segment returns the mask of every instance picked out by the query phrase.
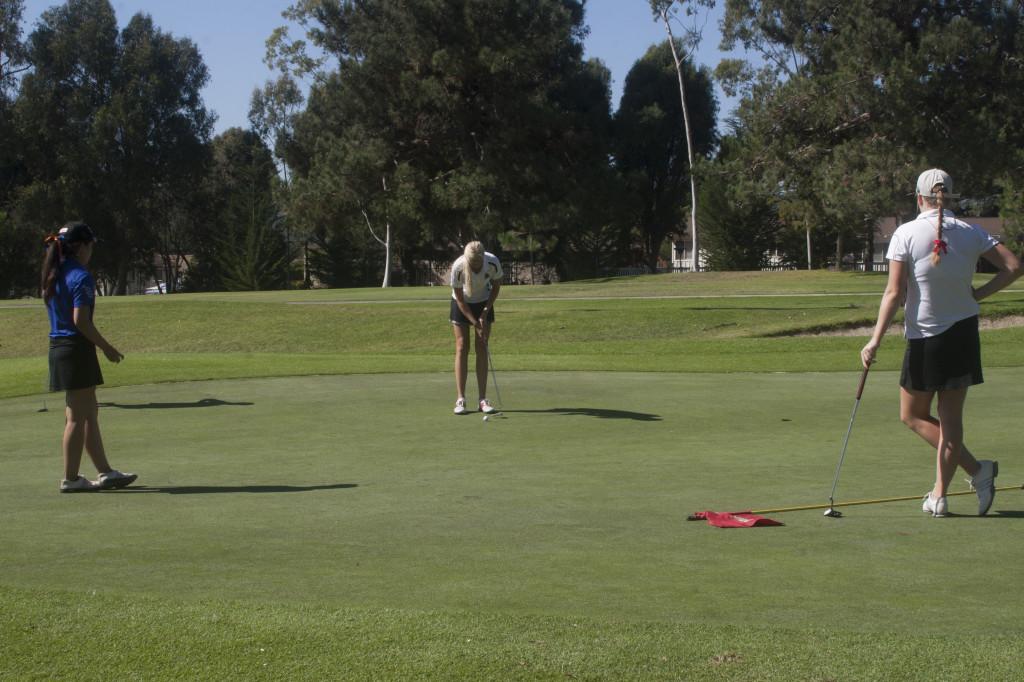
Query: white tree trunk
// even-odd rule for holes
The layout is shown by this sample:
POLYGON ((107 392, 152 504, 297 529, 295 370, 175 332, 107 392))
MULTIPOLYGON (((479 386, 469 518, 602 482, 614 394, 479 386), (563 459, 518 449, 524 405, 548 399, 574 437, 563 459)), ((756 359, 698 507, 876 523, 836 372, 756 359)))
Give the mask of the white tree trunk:
POLYGON ((691 197, 690 226, 692 245, 692 272, 698 272, 700 267, 697 219, 697 208, 698 202, 696 182, 694 172, 694 162, 693 139, 684 86, 682 61, 677 50, 667 10, 661 10, 661 16, 669 37, 669 42, 676 68, 685 129, 690 179, 691 197))
POLYGON ((386 235, 383 243, 385 248, 386 255, 385 260, 385 271, 382 286, 382 288, 388 288, 390 284, 391 256, 391 228, 389 220, 386 224, 386 235))
POLYGON ((813 269, 812 264, 812 246, 811 229, 809 223, 806 227, 806 245, 808 265, 807 267, 808 271, 813 269))
POLYGON ((368 213, 364 207, 361 210, 369 230, 372 237, 385 248, 385 271, 382 286, 382 288, 388 288, 390 284, 391 256, 391 228, 389 219, 385 221, 386 228, 385 239, 378 237, 372 226, 368 213))

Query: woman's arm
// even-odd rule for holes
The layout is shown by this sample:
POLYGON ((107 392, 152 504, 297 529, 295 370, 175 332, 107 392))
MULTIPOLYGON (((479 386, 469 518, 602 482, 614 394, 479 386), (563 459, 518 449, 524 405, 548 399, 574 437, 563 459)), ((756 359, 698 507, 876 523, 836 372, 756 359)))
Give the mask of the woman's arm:
POLYGON ((905 262, 890 259, 889 266, 889 274, 886 288, 881 301, 877 321, 871 338, 861 351, 862 364, 866 368, 874 363, 878 348, 898 309, 905 299, 907 286, 907 275, 909 271, 905 262))
POLYGON ((455 287, 453 290, 457 306, 464 316, 473 326, 477 326, 477 321, 464 298, 464 293, 461 287, 455 287))
POLYGON ((1002 244, 998 244, 981 256, 998 269, 995 276, 979 288, 972 290, 975 300, 980 301, 994 294, 1008 286, 1023 274, 1021 263, 1015 254, 1002 244))
POLYGON ((498 296, 500 289, 500 282, 493 282, 488 300, 481 312, 481 315, 478 321, 478 329, 482 338, 487 341, 489 337, 489 326, 485 323, 488 319, 488 311, 493 308, 493 305, 498 296))
POLYGON ((124 356, 103 337, 95 326, 92 321, 91 307, 77 307, 73 309, 73 321, 79 332, 95 345, 101 349, 109 361, 116 363, 120 362, 124 356))
POLYGON ((493 309, 493 305, 499 294, 501 286, 500 282, 492 282, 492 287, 490 292, 489 297, 484 309, 484 316, 486 319, 486 310, 493 309))

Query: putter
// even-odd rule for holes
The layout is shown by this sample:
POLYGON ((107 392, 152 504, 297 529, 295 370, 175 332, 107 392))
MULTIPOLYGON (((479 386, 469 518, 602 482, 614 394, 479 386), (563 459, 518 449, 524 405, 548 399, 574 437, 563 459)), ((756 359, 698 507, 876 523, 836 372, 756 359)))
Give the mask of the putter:
POLYGON ((845 457, 848 443, 865 384, 869 369, 869 367, 865 367, 862 372, 856 394, 856 399, 853 408, 848 428, 842 444, 841 454, 835 471, 834 478, 829 498, 829 504, 828 508, 823 515, 832 518, 842 518, 842 513, 835 509, 834 496, 843 462, 845 457))
POLYGON ((489 342, 485 347, 491 376, 498 401, 499 410, 503 410, 503 403, 498 385, 498 384, 492 358, 489 349, 489 342))

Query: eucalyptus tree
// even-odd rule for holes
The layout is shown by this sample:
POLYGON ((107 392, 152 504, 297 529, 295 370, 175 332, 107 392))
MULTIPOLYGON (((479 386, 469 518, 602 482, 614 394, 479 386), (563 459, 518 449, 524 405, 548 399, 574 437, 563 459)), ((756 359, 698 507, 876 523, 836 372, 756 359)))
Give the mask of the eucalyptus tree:
MULTIPOLYGON (((695 169, 690 161, 689 144, 678 90, 676 64, 672 46, 666 41, 650 48, 633 66, 626 77, 621 102, 615 117, 615 166, 623 176, 632 222, 640 239, 642 258, 653 269, 666 236, 679 230, 686 221, 684 211, 695 199, 687 192, 695 169)), ((707 157, 713 152, 717 139, 715 125, 717 106, 709 71, 684 61, 681 65, 688 101, 694 161, 707 157)))
POLYGON ((580 113, 606 106, 608 89, 591 89, 601 96, 580 103, 578 81, 596 73, 583 61, 583 1, 571 0, 365 0, 361 2, 324 2, 305 0, 292 6, 285 15, 308 28, 305 40, 292 40, 281 30, 271 38, 269 60, 297 75, 315 73, 308 108, 295 123, 295 144, 288 157, 296 173, 295 208, 309 224, 333 223, 337 228, 379 239, 384 244, 383 283, 388 284, 391 253, 397 252, 407 268, 414 253, 450 253, 474 237, 492 241, 504 233, 527 233, 561 196, 573 166, 592 153, 581 148, 590 119, 580 113), (319 58, 310 57, 309 45, 319 50, 319 58))
POLYGON ((837 258, 845 249, 844 238, 866 242, 878 217, 913 209, 905 194, 922 167, 939 164, 955 174, 964 193, 993 194, 996 179, 1008 171, 1006 148, 1022 141, 1012 99, 1021 88, 1021 17, 1018 5, 999 0, 895 3, 879 0, 854 3, 837 3, 821 0, 727 0, 723 28, 723 48, 744 47, 760 56, 762 67, 731 60, 720 65, 717 73, 727 89, 745 95, 735 121, 746 142, 747 172, 776 188, 780 207, 797 207, 795 223, 802 223, 834 241, 837 258))
POLYGON ((7 105, 16 88, 18 74, 28 69, 26 50, 21 39, 22 32, 21 23, 24 10, 24 0, 0 0, 0 105, 7 105))
POLYGON ((287 162, 289 147, 294 144, 295 122, 305 102, 305 97, 298 82, 288 74, 283 74, 273 80, 268 80, 262 88, 254 89, 250 100, 249 121, 252 129, 272 151, 279 182, 275 183, 275 202, 279 208, 282 223, 287 232, 288 257, 291 261, 291 244, 293 238, 302 245, 302 278, 304 287, 310 285, 309 254, 309 242, 311 235, 309 227, 290 218, 290 208, 292 197, 292 174, 287 162))
POLYGON ((51 226, 74 216, 94 223, 108 242, 97 264, 104 275, 112 280, 115 293, 125 293, 131 269, 147 268, 153 257, 151 230, 167 208, 152 198, 161 195, 177 196, 194 190, 201 180, 213 118, 203 104, 201 93, 209 75, 196 46, 187 38, 176 38, 156 27, 148 14, 135 14, 120 31, 112 5, 106 0, 69 0, 44 12, 28 40, 28 57, 33 67, 24 77, 16 108, 19 129, 26 142, 26 165, 33 180, 23 194, 18 212, 36 225, 51 226))
POLYGON ((279 180, 271 151, 254 131, 235 127, 216 136, 211 143, 211 162, 203 179, 200 202, 204 209, 204 217, 195 223, 191 238, 195 261, 190 269, 187 285, 192 290, 264 290, 284 287, 287 277, 287 252, 285 235, 280 228, 282 214, 273 189, 279 180))
POLYGON ((32 248, 36 234, 22 226, 10 213, 15 189, 24 179, 21 157, 21 142, 13 125, 12 110, 18 75, 28 68, 24 45, 21 39, 21 19, 24 8, 23 0, 0 0, 0 142, 0 227, 0 298, 29 291, 34 288, 32 274, 36 253, 32 248))
MULTIPOLYGON (((671 50, 675 67, 686 136, 688 161, 689 166, 692 170, 695 165, 694 133, 691 124, 685 84, 685 61, 690 58, 698 46, 703 35, 698 23, 691 28, 684 28, 685 41, 681 41, 688 49, 686 54, 682 54, 678 47, 673 24, 681 12, 687 17, 695 17, 700 14, 701 8, 709 10, 715 6, 714 0, 650 0, 650 5, 655 17, 661 21, 668 35, 668 43, 671 50)), ((696 173, 690 172, 690 217, 689 226, 692 248, 692 271, 698 271, 700 267, 700 247, 697 218, 699 198, 696 173)))

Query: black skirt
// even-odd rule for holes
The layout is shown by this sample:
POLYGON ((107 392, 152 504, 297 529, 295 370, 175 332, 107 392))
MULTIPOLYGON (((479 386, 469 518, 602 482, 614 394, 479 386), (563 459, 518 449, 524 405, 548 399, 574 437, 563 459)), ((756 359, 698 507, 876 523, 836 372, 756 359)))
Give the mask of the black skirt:
POLYGON ((917 339, 908 339, 901 374, 900 384, 904 389, 920 391, 938 391, 952 389, 960 389, 983 383, 979 334, 977 316, 972 316, 956 323, 946 331, 932 337, 917 339))
MULTIPOLYGON (((450 309, 450 321, 454 324, 461 326, 469 326, 469 320, 464 316, 455 299, 452 297, 450 309)), ((470 309, 475 317, 479 317, 487 303, 487 301, 473 303, 467 302, 467 305, 470 309)), ((494 308, 489 308, 487 316, 487 322, 493 323, 495 319, 494 308)))
POLYGON ((82 336, 50 338, 49 361, 49 386, 51 391, 67 391, 87 388, 103 384, 103 380, 95 345, 82 336))

